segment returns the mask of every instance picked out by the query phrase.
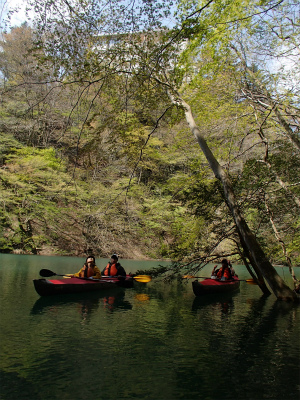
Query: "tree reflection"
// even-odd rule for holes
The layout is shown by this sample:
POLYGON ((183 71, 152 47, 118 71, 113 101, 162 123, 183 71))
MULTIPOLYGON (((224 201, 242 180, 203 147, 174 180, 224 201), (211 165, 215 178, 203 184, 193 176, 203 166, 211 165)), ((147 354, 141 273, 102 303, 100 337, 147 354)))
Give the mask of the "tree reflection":
MULTIPOLYGON (((264 387, 264 394, 266 398, 276 398, 277 393, 284 393, 284 399, 296 397, 295 387, 299 379, 299 366, 290 363, 289 367, 286 366, 286 357, 287 347, 295 344, 295 337, 299 337, 299 312, 296 305, 291 303, 276 301, 269 297, 264 295, 258 298, 247 298, 245 302, 239 302, 240 297, 225 298, 195 298, 192 307, 192 314, 198 318, 197 326, 199 337, 206 346, 203 350, 202 358, 197 362, 205 364, 210 357, 218 359, 214 369, 218 379, 211 389, 211 397, 216 398, 226 385, 226 379, 223 375, 224 370, 228 371, 237 380, 241 380, 242 385, 232 385, 231 390, 232 398, 241 399, 246 391, 248 398, 258 399, 259 388, 264 387), (291 377, 294 381, 295 385, 286 388, 281 385, 284 380, 291 382, 291 377), (226 319, 222 318, 226 313, 226 319)), ((198 367, 205 382, 207 377, 202 369, 198 367)), ((299 349, 299 343, 295 346, 299 349)))

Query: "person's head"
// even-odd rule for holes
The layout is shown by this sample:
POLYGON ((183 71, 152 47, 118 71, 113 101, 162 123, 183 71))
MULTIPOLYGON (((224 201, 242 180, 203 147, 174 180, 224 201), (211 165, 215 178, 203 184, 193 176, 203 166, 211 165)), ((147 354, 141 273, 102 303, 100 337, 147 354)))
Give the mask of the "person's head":
POLYGON ((111 257, 111 262, 113 263, 117 263, 118 259, 118 256, 115 254, 114 253, 111 257))
POLYGON ((222 266, 228 266, 228 261, 225 259, 223 259, 222 262, 222 266))
POLYGON ((86 259, 86 260, 85 264, 91 266, 95 266, 95 257, 93 256, 88 256, 86 259))

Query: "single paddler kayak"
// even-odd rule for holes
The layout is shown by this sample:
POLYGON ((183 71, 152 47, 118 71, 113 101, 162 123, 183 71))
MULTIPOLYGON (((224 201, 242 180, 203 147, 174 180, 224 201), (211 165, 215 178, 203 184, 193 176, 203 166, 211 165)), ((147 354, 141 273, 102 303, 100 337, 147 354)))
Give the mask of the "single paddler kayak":
POLYGON ((35 289, 40 296, 45 296, 59 294, 79 293, 83 292, 98 291, 102 291, 110 289, 122 288, 126 288, 133 287, 133 278, 127 274, 126 278, 107 277, 103 277, 98 280, 92 280, 84 278, 73 278, 51 279, 37 279, 33 280, 34 285, 35 289))
POLYGON ((195 295, 196 296, 200 296, 208 294, 213 294, 229 292, 234 291, 238 289, 240 285, 240 280, 236 277, 235 276, 232 280, 224 281, 219 281, 221 280, 207 278, 202 281, 198 281, 198 280, 192 282, 193 291, 195 295))

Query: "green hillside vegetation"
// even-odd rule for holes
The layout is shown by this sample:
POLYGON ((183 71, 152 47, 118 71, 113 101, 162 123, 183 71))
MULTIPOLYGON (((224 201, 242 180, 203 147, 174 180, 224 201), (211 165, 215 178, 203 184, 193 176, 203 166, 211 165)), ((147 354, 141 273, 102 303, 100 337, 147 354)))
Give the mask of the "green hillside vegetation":
MULTIPOLYGON (((166 163, 153 150, 153 155, 148 160, 147 177, 148 185, 144 184, 141 173, 129 184, 130 169, 125 167, 116 159, 114 163, 101 168, 101 177, 98 170, 94 170, 91 165, 74 170, 74 165, 68 163, 66 158, 62 157, 58 150, 51 147, 43 149, 23 145, 8 135, 1 133, 1 200, 3 207, 1 214, 1 252, 15 252, 76 255, 84 255, 89 247, 98 254, 106 256, 115 251, 127 258, 154 258, 169 257, 171 244, 177 231, 181 231, 185 220, 189 212, 172 198, 170 187, 175 168, 182 169, 179 162, 177 167, 174 162, 166 163), (163 170, 166 181, 162 183, 159 168, 163 170), (157 164, 150 170, 151 164, 157 164)), ((89 152, 90 161, 94 155, 89 152)))
MULTIPOLYGON (((234 210, 238 209, 266 255, 272 263, 290 265, 300 263, 299 243, 300 239, 299 223, 300 191, 299 181, 300 161, 298 92, 284 89, 279 83, 288 80, 283 71, 271 74, 256 54, 265 50, 276 56, 276 50, 282 43, 278 35, 273 35, 277 19, 271 20, 266 6, 256 1, 230 2, 215 1, 211 7, 207 4, 199 11, 199 3, 181 1, 178 6, 177 23, 173 30, 155 30, 159 24, 147 27, 147 34, 124 34, 127 24, 112 28, 110 19, 101 21, 108 30, 114 29, 113 46, 103 47, 104 38, 94 31, 97 22, 97 11, 85 18, 70 9, 70 20, 60 21, 60 13, 54 12, 50 27, 37 17, 35 32, 26 24, 12 29, 1 41, 0 68, 2 75, 2 91, 0 135, 1 229, 1 252, 80 255, 93 251, 97 256, 106 257, 115 252, 126 258, 172 259, 178 265, 198 265, 225 257, 244 261, 249 256, 234 210), (190 130, 188 110, 190 106, 197 129, 190 130), (258 25, 255 16, 259 9, 259 15, 267 15, 258 25), (209 153, 203 152, 203 142, 208 145, 209 153), (231 27, 224 30, 222 23, 231 27), (180 52, 177 47, 186 44, 180 52)), ((292 6, 286 1, 276 10, 278 19, 286 11, 293 14, 292 6)), ((289 29, 288 21, 283 18, 281 29, 290 33, 291 49, 297 34, 289 29)), ((160 4, 161 9, 168 8, 167 4, 160 4)), ((42 7, 43 0, 34 2, 42 7)))

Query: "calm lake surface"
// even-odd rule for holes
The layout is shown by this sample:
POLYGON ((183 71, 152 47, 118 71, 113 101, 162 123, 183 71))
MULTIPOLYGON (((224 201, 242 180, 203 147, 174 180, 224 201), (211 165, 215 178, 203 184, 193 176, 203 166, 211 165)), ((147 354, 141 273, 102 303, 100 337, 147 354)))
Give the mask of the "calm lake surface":
MULTIPOLYGON (((0 400, 7 400, 56 400, 111 400, 126 399, 173 400, 274 399, 278 400, 299 399, 300 347, 300 306, 276 301, 275 296, 264 297, 257 286, 242 283, 238 292, 228 297, 195 298, 189 281, 184 284, 177 282, 170 284, 153 281, 147 284, 136 283, 135 287, 114 296, 109 293, 40 298, 34 289, 32 280, 38 278, 40 269, 47 268, 60 274, 77 272, 85 259, 70 257, 21 256, 0 254, 0 334, 1 346, 0 369, 0 400)), ((120 260, 128 273, 162 264, 155 262, 120 260)), ((241 279, 250 277, 243 266, 234 266, 241 279)), ((292 288, 287 268, 277 268, 280 274, 292 288)), ((107 259, 96 259, 99 269, 106 267, 107 259)), ((209 275, 209 268, 201 272, 201 276, 209 275)), ((299 279, 300 270, 296 269, 296 274, 299 279)))

